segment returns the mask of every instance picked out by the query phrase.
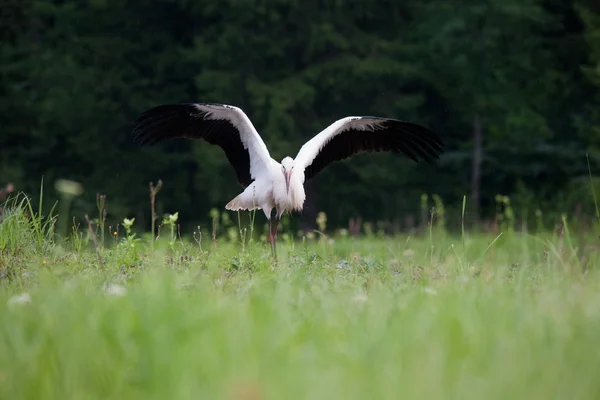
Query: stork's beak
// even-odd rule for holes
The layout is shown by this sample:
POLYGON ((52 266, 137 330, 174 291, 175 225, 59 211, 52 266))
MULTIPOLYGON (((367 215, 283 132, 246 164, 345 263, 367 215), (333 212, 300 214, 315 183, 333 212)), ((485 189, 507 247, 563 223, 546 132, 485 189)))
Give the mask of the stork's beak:
POLYGON ((286 185, 286 192, 290 193, 289 192, 289 186, 291 171, 289 172, 285 171, 287 172, 284 172, 285 179, 286 185))

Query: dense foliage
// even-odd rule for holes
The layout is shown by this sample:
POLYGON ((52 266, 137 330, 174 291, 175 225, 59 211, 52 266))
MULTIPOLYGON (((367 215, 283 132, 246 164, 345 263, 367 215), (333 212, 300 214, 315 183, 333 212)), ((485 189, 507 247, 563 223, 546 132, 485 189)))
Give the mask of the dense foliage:
POLYGON ((420 194, 436 193, 451 207, 460 208, 466 194, 471 216, 494 214, 496 194, 511 195, 521 215, 532 215, 536 208, 570 211, 577 207, 592 213, 586 152, 594 172, 600 157, 600 10, 595 0, 470 0, 386 1, 230 0, 215 1, 163 0, 83 1, 66 0, 4 0, 0 18, 0 185, 10 182, 19 190, 37 193, 43 175, 46 193, 51 193, 54 180, 65 178, 83 182, 86 191, 72 203, 77 217, 96 210, 96 193, 106 193, 109 218, 132 216, 149 227, 148 182, 163 179, 164 185, 156 200, 159 213, 178 211, 190 225, 207 220, 211 207, 221 207, 240 190, 221 150, 203 143, 173 141, 152 149, 138 149, 131 143, 131 121, 146 108, 167 102, 210 101, 239 105, 250 115, 276 159, 295 154, 302 143, 334 120, 352 114, 391 116, 430 126, 443 136, 448 149, 436 166, 418 165, 388 154, 363 155, 328 168, 309 186, 304 221, 312 224, 319 209, 326 211, 331 224, 347 224, 348 218, 359 216, 367 220, 409 221, 420 214, 420 194))

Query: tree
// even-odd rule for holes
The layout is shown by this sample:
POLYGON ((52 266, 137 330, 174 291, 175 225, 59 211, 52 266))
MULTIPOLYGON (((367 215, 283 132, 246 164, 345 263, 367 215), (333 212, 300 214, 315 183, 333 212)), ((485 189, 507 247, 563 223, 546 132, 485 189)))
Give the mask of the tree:
POLYGON ((353 215, 370 221, 399 220, 408 215, 419 215, 421 193, 438 193, 449 209, 461 207, 463 193, 470 191, 476 214, 494 213, 494 195, 532 191, 542 204, 554 205, 587 170, 585 153, 588 149, 594 163, 598 156, 598 84, 597 7, 592 0, 579 0, 577 14, 572 0, 459 1, 450 5, 441 0, 396 2, 381 0, 366 2, 340 0, 333 2, 288 0, 225 0, 220 2, 180 0, 138 1, 6 0, 0 18, 0 185, 13 181, 17 189, 36 195, 43 175, 46 200, 54 202, 53 180, 61 177, 82 181, 86 191, 74 204, 74 215, 94 214, 96 192, 108 194, 109 224, 128 216, 149 227, 147 182, 162 179, 165 184, 157 199, 158 213, 179 211, 183 233, 210 221, 209 209, 222 206, 240 191, 223 153, 205 143, 173 140, 151 148, 137 148, 132 144, 131 123, 144 109, 163 103, 190 101, 217 101, 242 106, 259 129, 275 159, 294 154, 305 141, 338 118, 353 114, 390 116, 427 125, 442 134, 448 150, 435 166, 419 165, 390 154, 361 155, 327 168, 308 186, 303 225, 313 226, 318 211, 327 211, 329 226, 345 225, 353 215))
POLYGON ((582 70, 586 79, 595 90, 592 94, 594 100, 587 109, 584 115, 580 120, 580 130, 582 137, 591 144, 589 149, 592 159, 597 162, 600 161, 600 96, 598 91, 600 88, 600 8, 595 1, 579 1, 577 5, 577 10, 584 26, 584 34, 585 42, 588 48, 589 59, 582 66, 582 70))
MULTIPOLYGON (((448 154, 446 161, 463 164, 452 168, 466 168, 465 152, 471 147, 471 212, 474 219, 479 217, 482 195, 482 181, 495 185, 501 182, 495 180, 508 161, 502 158, 505 148, 518 147, 521 151, 531 149, 552 135, 552 130, 543 115, 557 88, 557 74, 553 67, 553 55, 544 48, 543 28, 553 22, 550 15, 545 11, 540 0, 477 1, 463 0, 457 4, 438 0, 415 4, 415 40, 421 44, 423 68, 428 80, 447 102, 448 112, 457 114, 450 129, 457 129, 455 137, 461 141, 457 150, 448 154), (470 135, 464 130, 468 126, 472 127, 470 135), (500 150, 495 158, 494 149, 500 150), (546 70, 539 71, 542 64, 546 70)), ((489 200, 491 193, 487 192, 485 197, 489 200)))

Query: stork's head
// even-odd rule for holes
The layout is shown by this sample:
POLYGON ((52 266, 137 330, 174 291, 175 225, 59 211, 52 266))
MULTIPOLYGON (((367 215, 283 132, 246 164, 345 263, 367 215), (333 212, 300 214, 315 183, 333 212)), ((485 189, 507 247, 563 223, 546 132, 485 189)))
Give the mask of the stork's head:
POLYGON ((283 159, 281 163, 282 167, 282 171, 285 177, 286 187, 286 191, 289 192, 289 187, 290 177, 294 167, 294 160, 290 157, 288 156, 283 159))

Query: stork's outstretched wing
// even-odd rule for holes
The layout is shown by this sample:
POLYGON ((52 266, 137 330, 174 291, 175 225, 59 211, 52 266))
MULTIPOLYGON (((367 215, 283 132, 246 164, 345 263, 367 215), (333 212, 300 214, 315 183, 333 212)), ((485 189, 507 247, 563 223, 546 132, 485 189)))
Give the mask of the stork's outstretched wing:
POLYGON ((404 154, 416 162, 422 159, 429 163, 438 158, 443 146, 442 140, 437 134, 426 128, 413 123, 388 118, 357 116, 343 118, 333 123, 302 146, 295 159, 295 166, 305 168, 305 182, 316 176, 324 168, 332 163, 363 152, 375 152, 388 151, 404 154))
POLYGON ((154 107, 142 113, 134 123, 135 141, 142 145, 151 145, 164 140, 174 138, 201 139, 218 146, 224 151, 229 162, 235 170, 239 183, 245 188, 256 178, 267 171, 271 158, 267 148, 265 144, 248 117, 240 108, 228 105, 208 103, 184 103, 180 104, 168 104, 154 107))

